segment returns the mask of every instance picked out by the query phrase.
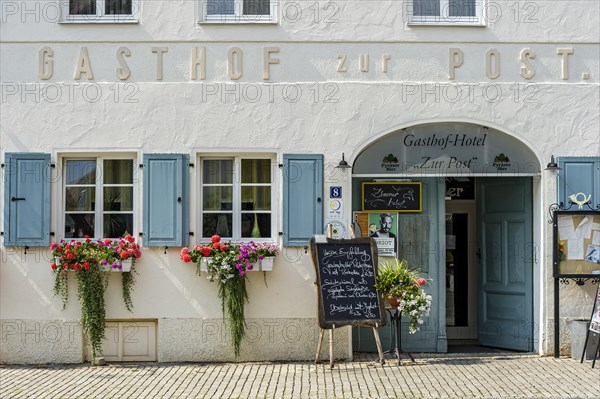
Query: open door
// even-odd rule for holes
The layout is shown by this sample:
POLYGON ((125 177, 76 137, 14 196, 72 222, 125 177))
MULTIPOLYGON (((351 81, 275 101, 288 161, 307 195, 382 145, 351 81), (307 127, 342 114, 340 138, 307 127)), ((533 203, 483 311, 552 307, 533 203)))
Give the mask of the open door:
POLYGON ((529 351, 533 350, 533 310, 532 197, 531 178, 527 177, 513 178, 477 178, 477 196, 478 228, 480 251, 478 324, 479 343, 482 345, 507 349, 529 351))

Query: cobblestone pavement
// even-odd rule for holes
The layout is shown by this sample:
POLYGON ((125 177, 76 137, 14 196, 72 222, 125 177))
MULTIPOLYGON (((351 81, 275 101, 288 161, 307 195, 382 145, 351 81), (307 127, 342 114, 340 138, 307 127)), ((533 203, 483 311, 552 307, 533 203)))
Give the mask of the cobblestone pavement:
POLYGON ((569 358, 556 359, 529 354, 499 353, 473 354, 415 354, 415 363, 403 358, 400 367, 395 360, 389 360, 383 367, 370 355, 358 355, 353 362, 339 362, 331 370, 328 363, 316 365, 308 362, 284 363, 217 363, 207 364, 189 363, 167 364, 146 363, 132 364, 115 364, 99 367, 84 365, 0 366, 0 398, 187 398, 466 398, 600 398, 600 363, 592 370, 590 361, 580 363, 569 358))

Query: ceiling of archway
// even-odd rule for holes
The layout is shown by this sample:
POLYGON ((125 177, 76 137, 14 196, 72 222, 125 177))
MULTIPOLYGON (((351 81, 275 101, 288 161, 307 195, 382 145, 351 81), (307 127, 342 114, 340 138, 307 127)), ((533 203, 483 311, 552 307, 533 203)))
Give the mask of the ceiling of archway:
POLYGON ((535 174, 540 172, 540 165, 534 153, 524 144, 515 138, 495 129, 482 127, 478 125, 461 123, 439 123, 414 126, 386 135, 363 150, 354 162, 353 174, 406 174, 410 175, 433 174, 439 175, 504 174, 535 174))

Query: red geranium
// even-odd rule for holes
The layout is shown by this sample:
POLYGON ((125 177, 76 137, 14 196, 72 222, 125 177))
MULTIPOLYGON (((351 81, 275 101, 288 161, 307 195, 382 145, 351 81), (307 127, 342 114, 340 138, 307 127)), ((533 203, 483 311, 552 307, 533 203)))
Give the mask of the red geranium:
POLYGON ((219 243, 221 239, 222 238, 218 235, 213 235, 211 238, 211 242, 214 243, 219 243))
POLYGON ((207 247, 201 247, 201 252, 204 257, 208 257, 210 256, 212 252, 211 248, 207 247))

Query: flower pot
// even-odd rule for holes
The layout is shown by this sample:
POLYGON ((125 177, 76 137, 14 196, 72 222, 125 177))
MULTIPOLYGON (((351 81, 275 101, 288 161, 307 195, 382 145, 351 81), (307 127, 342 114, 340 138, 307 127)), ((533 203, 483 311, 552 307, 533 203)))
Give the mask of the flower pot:
POLYGON ((252 271, 273 271, 274 257, 264 257, 262 260, 258 260, 256 264, 254 264, 254 269, 253 267, 252 271))
POLYGON ((132 268, 133 263, 133 259, 129 258, 122 261, 122 266, 121 271, 124 272, 130 272, 132 268))
POLYGON ((212 261, 212 257, 202 257, 200 260, 200 271, 203 272, 208 272, 208 263, 212 261))
POLYGON ((114 268, 111 266, 113 265, 108 263, 105 265, 100 264, 100 270, 106 272, 112 271, 113 272, 130 272, 132 267, 133 261, 133 259, 129 258, 130 259, 126 259, 121 262, 121 268, 114 268))
MULTIPOLYGON (((265 257, 261 260, 256 261, 258 262, 252 264, 254 269, 248 271, 272 271, 275 257, 265 257)), ((208 272, 208 264, 212 261, 213 257, 202 257, 200 261, 200 272, 208 272)))
POLYGON ((386 295, 385 299, 390 306, 391 307, 396 308, 399 306, 399 302, 398 299, 391 297, 387 297, 386 295))

